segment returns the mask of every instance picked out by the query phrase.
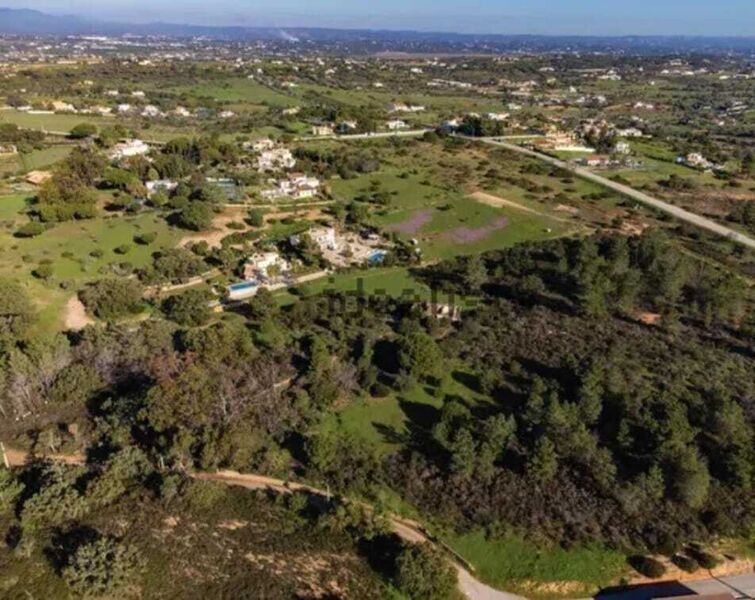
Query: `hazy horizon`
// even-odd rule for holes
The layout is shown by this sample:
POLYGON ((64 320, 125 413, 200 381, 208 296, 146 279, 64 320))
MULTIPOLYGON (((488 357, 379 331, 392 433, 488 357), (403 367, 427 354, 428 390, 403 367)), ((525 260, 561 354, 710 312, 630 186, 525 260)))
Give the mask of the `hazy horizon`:
POLYGON ((265 27, 318 27, 431 31, 486 34, 594 35, 600 36, 637 35, 755 36, 755 3, 750 0, 726 0, 715 5, 697 0, 665 0, 661 1, 637 0, 630 5, 610 5, 604 0, 564 0, 554 7, 552 0, 474 0, 463 4, 457 0, 415 0, 410 2, 395 0, 372 1, 360 0, 346 4, 332 0, 279 0, 274 7, 258 0, 235 3, 230 0, 219 0, 211 6, 197 0, 180 1, 170 0, 108 0, 96 3, 92 0, 3 0, 0 5, 8 8, 33 9, 57 15, 68 15, 138 24, 156 21, 197 25, 265 27))

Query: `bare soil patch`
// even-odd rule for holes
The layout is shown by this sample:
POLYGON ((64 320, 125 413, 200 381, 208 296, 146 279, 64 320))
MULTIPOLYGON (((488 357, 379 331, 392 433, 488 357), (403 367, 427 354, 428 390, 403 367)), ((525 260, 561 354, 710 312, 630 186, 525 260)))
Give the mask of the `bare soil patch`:
POLYGON ((65 309, 64 323, 66 330, 73 331, 77 331, 85 328, 86 326, 94 323, 93 319, 87 315, 85 307, 78 297, 75 294, 67 303, 65 309))

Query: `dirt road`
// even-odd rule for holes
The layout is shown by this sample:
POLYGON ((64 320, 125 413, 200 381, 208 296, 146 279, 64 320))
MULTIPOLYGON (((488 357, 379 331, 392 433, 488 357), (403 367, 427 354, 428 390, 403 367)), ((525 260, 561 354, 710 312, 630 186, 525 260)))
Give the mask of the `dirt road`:
MULTIPOLYGON (((458 583, 460 591, 471 600, 526 600, 521 597, 494 589, 477 580, 469 570, 468 565, 462 558, 455 555, 451 549, 431 538, 417 522, 392 515, 388 517, 394 533, 404 540, 411 543, 433 543, 450 556, 458 573, 458 583)), ((209 481, 256 490, 269 490, 282 494, 301 492, 324 498, 330 498, 330 492, 300 483, 286 481, 258 474, 243 474, 233 471, 219 471, 214 473, 206 472, 194 472, 189 475, 198 480, 209 481)), ((0 451, 7 467, 21 467, 32 458, 28 452, 7 448, 0 442, 0 451)), ((64 455, 60 454, 48 454, 38 457, 56 462, 73 465, 83 465, 86 460, 83 454, 64 455)), ((372 510, 371 505, 359 503, 366 508, 372 510)))

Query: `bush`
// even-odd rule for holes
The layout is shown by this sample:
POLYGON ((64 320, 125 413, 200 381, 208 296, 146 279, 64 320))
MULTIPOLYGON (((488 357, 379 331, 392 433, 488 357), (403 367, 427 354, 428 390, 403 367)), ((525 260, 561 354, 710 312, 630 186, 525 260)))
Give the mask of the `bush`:
POLYGON ((248 221, 251 226, 256 227, 260 227, 264 225, 264 212, 258 209, 251 209, 248 214, 248 221))
POLYGON ((211 309, 208 304, 212 300, 212 296, 208 291, 200 289, 191 289, 186 292, 169 297, 163 302, 162 307, 163 311, 169 319, 183 326, 200 326, 205 324, 209 321, 211 314, 211 309))
POLYGON ((645 556, 634 556, 629 559, 630 565, 639 573, 646 577, 654 579, 662 577, 666 573, 666 569, 663 563, 651 557, 645 556))
POLYGON ((131 246, 128 244, 122 244, 115 248, 114 251, 116 254, 123 255, 127 254, 131 250, 131 246))
POLYGON ((137 570, 140 562, 136 549, 120 543, 109 537, 102 537, 92 542, 86 543, 77 548, 66 567, 62 570, 62 576, 65 581, 78 596, 86 598, 88 597, 115 596, 115 592, 125 587, 137 570))
POLYGON ((96 126, 90 123, 82 123, 73 127, 70 132, 69 136, 74 139, 82 139, 96 135, 98 130, 96 126))
POLYGON ((41 264, 32 271, 32 275, 37 278, 45 280, 49 279, 53 274, 53 267, 49 264, 41 264))
POLYGON ((147 245, 151 244, 156 241, 157 237, 157 232, 150 232, 137 235, 134 238, 135 243, 142 245, 147 245))
POLYGON ((672 561, 677 567, 686 572, 693 573, 700 569, 700 564, 693 558, 683 555, 677 554, 672 557, 672 561))
POLYGON ((177 222, 180 227, 194 231, 208 230, 212 223, 212 209, 202 202, 192 202, 181 211, 178 216, 177 222))
POLYGON ((45 226, 41 223, 33 221, 22 226, 15 232, 15 236, 21 238, 28 238, 35 237, 41 234, 45 231, 45 226))
POLYGON ((397 562, 397 572, 396 583, 400 590, 413 600, 441 600, 453 597, 456 591, 457 581, 457 575, 453 568, 438 551, 428 544, 409 546, 402 551, 397 562))
POLYGON ((720 564, 720 560, 714 555, 702 549, 701 547, 695 545, 686 549, 686 553, 702 567, 706 569, 712 569, 720 564))
POLYGON ((378 398, 383 398, 388 396, 391 392, 391 388, 388 386, 380 382, 377 382, 372 386, 371 391, 372 396, 378 398))
POLYGON ((109 319, 117 318, 138 312, 141 308, 143 289, 139 282, 131 279, 104 279, 90 284, 80 292, 80 298, 88 310, 98 318, 109 319))

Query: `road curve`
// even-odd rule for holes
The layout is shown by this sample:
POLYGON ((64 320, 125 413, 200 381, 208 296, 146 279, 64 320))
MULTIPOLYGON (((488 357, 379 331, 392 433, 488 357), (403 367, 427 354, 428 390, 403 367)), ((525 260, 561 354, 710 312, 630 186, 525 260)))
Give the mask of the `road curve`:
MULTIPOLYGON (((450 548, 433 540, 424 530, 420 524, 414 521, 391 515, 389 520, 394 533, 404 540, 411 543, 429 543, 441 548, 446 554, 451 556, 458 575, 458 586, 463 595, 470 600, 527 600, 522 597, 495 589, 483 583, 474 577, 461 557, 455 555, 450 548)), ((253 474, 243 474, 232 471, 220 471, 216 473, 199 472, 191 473, 191 477, 202 480, 219 482, 229 485, 234 485, 257 490, 270 490, 280 493, 289 493, 300 491, 322 497, 329 497, 329 493, 323 490, 306 485, 253 474)), ((370 505, 359 503, 369 509, 370 505)))
MULTIPOLYGON (((389 520, 394 533, 404 540, 411 543, 431 543, 442 550, 453 559, 453 565, 457 569, 459 589, 468 600, 527 600, 522 597, 497 590, 482 583, 472 575, 465 560, 457 555, 448 547, 432 539, 417 522, 392 515, 389 520)), ((193 472, 188 475, 194 479, 238 486, 254 490, 271 490, 277 493, 287 494, 298 491, 321 497, 331 497, 329 492, 302 483, 290 482, 258 474, 243 474, 233 471, 220 471, 216 472, 193 472)), ((84 454, 54 454, 34 456, 25 451, 7 448, 0 441, 0 452, 6 467, 21 467, 35 458, 72 465, 82 465, 86 463, 84 454)), ((370 505, 360 502, 361 506, 371 509, 370 505)))
POLYGON ((499 147, 543 161, 568 171, 584 179, 598 184, 644 204, 666 213, 678 219, 724 237, 755 250, 755 239, 720 224, 714 221, 673 205, 642 192, 597 174, 587 169, 574 166, 562 160, 495 138, 478 138, 466 136, 459 136, 467 140, 499 147))

